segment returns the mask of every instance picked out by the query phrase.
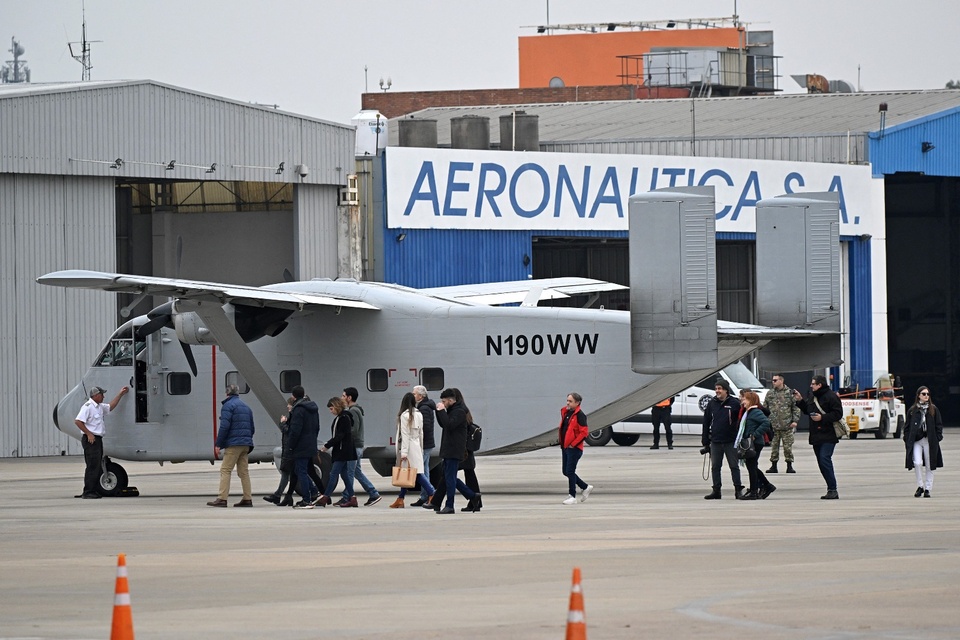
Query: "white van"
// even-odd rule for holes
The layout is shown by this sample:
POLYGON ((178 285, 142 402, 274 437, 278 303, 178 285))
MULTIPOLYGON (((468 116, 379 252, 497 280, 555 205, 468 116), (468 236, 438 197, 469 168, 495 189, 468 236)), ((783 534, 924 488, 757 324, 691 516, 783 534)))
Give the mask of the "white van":
MULTIPOLYGON (((748 389, 757 392, 762 402, 767 391, 753 373, 742 362, 737 362, 705 378, 689 388, 675 395, 675 399, 672 409, 672 429, 674 434, 701 434, 702 430, 703 413, 709 401, 715 394, 714 390, 716 378, 724 378, 730 385, 732 395, 737 396, 741 390, 748 389)), ((652 434, 651 411, 648 409, 623 421, 601 429, 591 432, 587 439, 587 443, 593 446, 602 446, 608 443, 611 439, 620 446, 630 446, 638 442, 641 434, 652 434)))

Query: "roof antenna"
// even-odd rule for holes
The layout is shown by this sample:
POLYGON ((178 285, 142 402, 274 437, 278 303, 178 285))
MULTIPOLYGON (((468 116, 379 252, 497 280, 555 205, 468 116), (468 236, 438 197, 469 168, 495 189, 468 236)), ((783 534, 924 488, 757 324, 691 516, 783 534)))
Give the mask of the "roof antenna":
POLYGON ((85 6, 85 1, 82 5, 83 18, 82 27, 82 38, 81 42, 68 42, 71 55, 74 59, 81 63, 83 68, 82 75, 82 81, 90 81, 91 78, 90 73, 92 66, 90 59, 91 48, 90 45, 94 42, 103 42, 101 41, 88 41, 86 37, 85 6), (79 54, 74 51, 74 45, 78 45, 79 54))

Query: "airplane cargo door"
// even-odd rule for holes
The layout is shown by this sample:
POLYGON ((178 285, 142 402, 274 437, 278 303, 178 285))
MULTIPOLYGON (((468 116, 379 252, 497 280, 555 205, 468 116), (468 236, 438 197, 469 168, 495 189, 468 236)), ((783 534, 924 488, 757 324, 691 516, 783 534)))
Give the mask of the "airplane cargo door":
POLYGON ((137 422, 161 422, 163 413, 163 346, 162 335, 159 331, 152 334, 147 338, 145 356, 142 361, 138 360, 135 385, 137 393, 137 422))

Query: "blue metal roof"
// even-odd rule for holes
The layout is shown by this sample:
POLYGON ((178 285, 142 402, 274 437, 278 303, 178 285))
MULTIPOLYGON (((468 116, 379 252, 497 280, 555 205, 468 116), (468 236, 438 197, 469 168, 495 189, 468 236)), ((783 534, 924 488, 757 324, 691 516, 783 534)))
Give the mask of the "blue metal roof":
POLYGON ((934 176, 960 177, 960 106, 949 109, 888 128, 882 133, 872 131, 869 135, 869 151, 874 177, 901 172, 911 172, 934 176))

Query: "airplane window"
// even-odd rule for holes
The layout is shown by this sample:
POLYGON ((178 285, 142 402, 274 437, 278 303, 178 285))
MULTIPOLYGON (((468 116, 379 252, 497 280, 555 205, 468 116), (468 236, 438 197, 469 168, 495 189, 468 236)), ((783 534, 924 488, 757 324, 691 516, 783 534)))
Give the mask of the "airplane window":
POLYGON ((301 375, 299 371, 295 370, 280 371, 280 388, 283 393, 290 393, 295 386, 301 385, 301 375))
POLYGON ((226 372, 225 379, 225 386, 233 384, 238 386, 240 394, 246 394, 251 390, 240 373, 236 371, 226 372))
POLYGON ((428 391, 435 390, 440 390, 444 388, 444 371, 440 368, 422 368, 420 371, 420 382, 428 391))
POLYGON ((188 395, 191 391, 191 374, 183 372, 173 372, 167 375, 167 393, 170 395, 188 395))
POLYGON ((137 341, 135 345, 131 338, 113 338, 108 343, 96 361, 95 366, 133 366, 134 356, 134 350, 140 352, 145 346, 145 341, 137 341))
POLYGON ((384 369, 370 369, 367 373, 367 390, 373 392, 380 392, 388 390, 388 372, 384 369))

